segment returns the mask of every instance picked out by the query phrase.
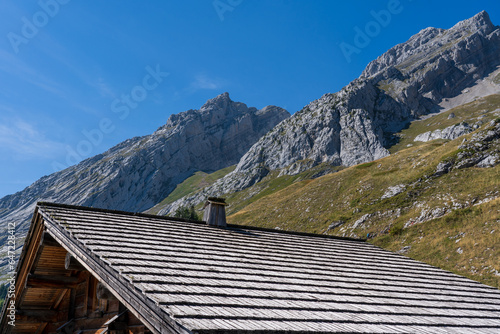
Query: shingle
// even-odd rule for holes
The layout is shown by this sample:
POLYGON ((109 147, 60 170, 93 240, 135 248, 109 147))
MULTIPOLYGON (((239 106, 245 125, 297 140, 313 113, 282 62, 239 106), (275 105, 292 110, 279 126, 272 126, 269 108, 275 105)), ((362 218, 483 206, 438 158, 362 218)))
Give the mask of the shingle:
POLYGON ((371 332, 375 333, 438 332, 491 333, 500 329, 500 291, 465 278, 413 260, 360 241, 232 226, 224 229, 209 227, 201 223, 176 221, 166 218, 56 205, 39 207, 59 228, 71 231, 74 238, 96 256, 106 260, 111 271, 116 275, 124 277, 148 298, 157 302, 164 311, 185 326, 197 331, 214 330, 316 332, 371 332))

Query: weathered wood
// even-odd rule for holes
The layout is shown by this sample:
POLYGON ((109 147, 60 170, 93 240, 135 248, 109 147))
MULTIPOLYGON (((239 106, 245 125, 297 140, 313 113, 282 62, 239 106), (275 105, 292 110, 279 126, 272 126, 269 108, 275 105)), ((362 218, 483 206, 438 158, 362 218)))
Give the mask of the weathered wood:
MULTIPOLYGON (((68 249, 88 270, 77 274, 93 275, 92 284, 81 283, 75 290, 75 332, 82 327, 88 334, 104 331, 107 325, 108 333, 126 329, 128 333, 135 333, 131 328, 132 322, 140 332, 142 323, 154 332, 185 333, 194 328, 223 332, 228 329, 261 332, 277 330, 292 331, 351 332, 359 327, 368 332, 431 332, 444 331, 497 332, 500 327, 500 293, 496 290, 358 241, 322 237, 230 225, 223 229, 208 228, 202 224, 171 222, 166 219, 53 205, 46 208, 44 223, 48 231, 68 249), (99 305, 95 304, 97 280, 103 283, 129 310, 127 321, 117 318, 106 324, 108 320, 123 311, 118 301, 109 302, 101 298, 99 305), (81 307, 82 302, 91 310, 97 306, 96 311, 84 316, 81 307)), ((38 296, 48 296, 48 309, 58 296, 50 297, 51 288, 29 289, 26 306, 36 308, 38 296)), ((44 332, 53 332, 65 322, 72 299, 68 290, 60 307, 59 322, 48 325, 44 332)), ((35 273, 47 273, 65 260, 53 260, 45 252, 35 273)), ((57 253, 57 248, 50 248, 51 252, 57 253)))
POLYGON ((33 322, 37 322, 41 323, 48 322, 57 322, 58 311, 52 310, 43 310, 29 309, 23 310, 25 309, 21 309, 16 311, 16 321, 28 323, 33 322))
POLYGON ((68 312, 68 320, 74 319, 75 315, 76 305, 76 288, 72 289, 71 288, 70 296, 68 312))
POLYGON ((97 295, 96 290, 97 292, 97 286, 98 280, 93 276, 91 276, 89 282, 89 292, 88 307, 89 313, 91 313, 97 310, 98 306, 98 302, 97 295))
POLYGON ((111 301, 115 301, 117 300, 116 296, 112 293, 100 282, 97 283, 96 294, 97 298, 101 300, 111 301))
MULTIPOLYGON (((26 293, 26 283, 27 277, 29 273, 36 258, 38 251, 43 231, 42 222, 42 216, 35 216, 33 219, 32 226, 26 238, 27 245, 24 246, 20 259, 21 264, 19 272, 17 273, 16 286, 16 297, 17 295, 16 304, 17 306, 22 305, 23 300, 26 293)), ((4 324, 2 318, 2 322, 0 325, 4 324)))
POLYGON ((69 289, 68 289, 61 291, 53 306, 53 309, 58 309, 61 304, 64 300, 65 295, 68 293, 69 289))
POLYGON ((84 271, 86 270, 69 252, 66 254, 65 263, 65 269, 67 270, 84 271))
POLYGON ((6 325, 5 327, 1 327, 0 330, 3 330, 2 334, 23 333, 30 334, 37 333, 41 327, 47 326, 46 325, 39 323, 28 323, 16 322, 16 326, 14 327, 15 326, 6 325))
POLYGON ((44 323, 42 323, 35 333, 36 334, 42 334, 45 328, 47 327, 48 323, 46 322, 44 323))
POLYGON ((36 254, 35 259, 32 266, 33 269, 32 270, 35 268, 37 268, 40 261, 45 247, 44 243, 45 242, 43 241, 48 239, 48 235, 47 232, 43 232, 42 235, 38 249, 36 254))
POLYGON ((74 319, 71 319, 65 323, 58 328, 57 329, 56 331, 59 333, 63 333, 68 334, 73 333, 75 326, 74 319))
POLYGON ((88 311, 89 295, 89 291, 91 278, 91 274, 89 273, 86 277, 85 284, 86 290, 84 296, 83 307, 84 315, 87 316, 88 316, 89 312, 88 311))
POLYGON ((204 212, 203 220, 206 221, 209 226, 225 227, 227 226, 225 209, 226 203, 224 203, 222 199, 217 199, 217 201, 212 200, 208 199, 205 205, 204 212))
POLYGON ((48 232, 44 232, 41 239, 40 244, 44 246, 55 247, 62 247, 48 232))
POLYGON ((125 281, 117 278, 116 276, 111 274, 103 261, 97 258, 93 254, 89 254, 87 249, 70 238, 68 232, 60 229, 58 225, 50 221, 46 221, 46 226, 50 231, 60 239, 77 254, 77 256, 86 262, 91 269, 90 272, 92 276, 111 280, 109 285, 113 290, 117 292, 117 296, 120 301, 125 304, 128 309, 149 328, 154 332, 169 331, 180 333, 188 333, 190 332, 166 314, 159 305, 153 302, 141 293, 131 289, 125 281))
POLYGON ((78 281, 78 277, 58 276, 50 276, 30 274, 29 273, 27 281, 27 287, 46 288, 66 289, 70 288, 72 289, 77 287, 78 281))

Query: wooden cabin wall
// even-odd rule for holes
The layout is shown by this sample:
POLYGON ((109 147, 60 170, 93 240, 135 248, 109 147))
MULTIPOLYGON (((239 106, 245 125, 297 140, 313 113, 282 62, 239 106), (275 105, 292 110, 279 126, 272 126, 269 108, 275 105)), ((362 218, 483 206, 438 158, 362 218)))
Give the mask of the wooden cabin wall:
MULTIPOLYGON (((144 325, 115 298, 99 299, 97 295, 98 280, 87 272, 83 272, 84 280, 75 288, 73 292, 70 290, 66 293, 60 307, 61 314, 66 315, 68 319, 72 313, 74 321, 66 326, 66 330, 62 330, 63 333, 75 333, 88 334, 101 333, 108 329, 107 333, 114 334, 144 334, 151 333, 144 325), (123 315, 108 326, 104 326, 106 322, 119 314, 123 315)), ((68 320, 48 325, 44 333, 59 333, 55 331, 69 321, 68 320)))
POLYGON ((44 235, 31 244, 33 257, 30 267, 23 269, 27 281, 18 305, 21 312, 16 317, 17 326, 9 328, 10 333, 51 334, 61 333, 88 334, 101 333, 108 329, 107 333, 118 334, 146 334, 151 333, 111 292, 104 288, 95 277, 73 258, 68 254, 66 250, 48 235, 44 235))

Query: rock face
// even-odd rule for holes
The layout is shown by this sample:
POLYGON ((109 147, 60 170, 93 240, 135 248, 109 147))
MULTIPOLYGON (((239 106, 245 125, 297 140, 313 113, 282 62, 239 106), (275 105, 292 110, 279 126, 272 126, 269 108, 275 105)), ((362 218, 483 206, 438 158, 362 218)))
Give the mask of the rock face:
POLYGON ((391 134, 401 130, 411 121, 421 116, 440 111, 439 104, 442 100, 460 95, 464 89, 474 85, 476 81, 495 71, 500 64, 500 28, 492 24, 487 13, 483 11, 470 19, 461 22, 448 30, 432 28, 424 29, 404 43, 394 47, 369 64, 360 77, 335 94, 327 94, 305 107, 290 118, 282 122, 257 142, 242 158, 233 172, 197 194, 179 200, 161 211, 167 213, 182 205, 197 204, 207 196, 219 196, 241 190, 261 180, 273 170, 279 170, 281 175, 299 173, 320 163, 349 166, 378 159, 390 153, 384 148, 391 145, 391 134))
POLYGON ((500 147, 500 120, 499 120, 489 122, 483 129, 472 135, 469 141, 464 140, 464 141, 459 147, 459 151, 454 155, 439 163, 433 176, 438 177, 447 173, 455 169, 460 169, 473 167, 488 168, 494 167, 500 163, 500 150, 497 148, 500 147))
POLYGON ((456 159, 452 161, 454 165, 454 168, 460 169, 474 166, 484 168, 495 167, 500 161, 500 150, 498 149, 500 141, 500 120, 491 121, 484 130, 472 135, 470 141, 464 143, 458 148, 462 151, 457 154, 456 159))
POLYGON ((417 135, 414 140, 415 141, 427 142, 432 140, 439 139, 453 140, 461 136, 469 133, 473 131, 473 128, 468 124, 464 122, 448 127, 442 130, 438 129, 439 130, 430 131, 417 135))
POLYGON ((27 219, 33 212, 35 203, 40 200, 130 211, 143 211, 153 206, 163 199, 174 189, 176 185, 197 171, 211 172, 236 164, 245 152, 263 135, 281 121, 290 116, 287 111, 279 107, 269 106, 259 110, 231 100, 227 92, 208 101, 198 110, 190 110, 170 116, 166 124, 149 136, 132 138, 112 148, 108 151, 62 171, 42 178, 22 191, 0 199, 0 229, 5 229, 8 221, 17 221, 22 235, 29 226, 27 219))

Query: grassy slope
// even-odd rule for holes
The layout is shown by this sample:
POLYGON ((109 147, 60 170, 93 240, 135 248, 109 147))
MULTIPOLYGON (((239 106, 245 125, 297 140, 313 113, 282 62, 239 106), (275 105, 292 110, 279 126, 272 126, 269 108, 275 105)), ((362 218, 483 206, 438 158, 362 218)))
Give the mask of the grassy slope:
POLYGON ((390 152, 393 153, 402 150, 410 145, 413 147, 424 144, 421 142, 414 142, 413 139, 418 135, 425 132, 448 127, 465 121, 471 125, 479 121, 486 121, 495 117, 492 113, 500 107, 500 94, 494 94, 463 105, 421 121, 416 121, 411 124, 408 129, 402 131, 397 135, 400 139, 399 143, 390 148, 390 152), (447 119, 451 113, 455 113, 455 118, 447 119))
POLYGON ((146 212, 153 214, 157 214, 160 209, 166 205, 171 203, 187 195, 212 184, 214 182, 234 170, 235 166, 231 166, 226 168, 222 169, 210 174, 200 171, 196 172, 195 174, 184 181, 176 187, 172 193, 166 198, 161 202, 146 212))
POLYGON ((297 182, 305 180, 309 180, 319 173, 325 174, 335 172, 343 169, 343 167, 334 167, 321 164, 310 169, 300 174, 291 176, 290 175, 286 175, 278 177, 279 172, 273 171, 261 181, 253 186, 236 193, 227 195, 225 200, 231 205, 227 207, 227 213, 232 214, 238 212, 252 203, 267 196, 275 193, 284 189, 286 189, 297 182))
MULTIPOLYGON (((419 133, 445 127, 465 120, 474 123, 482 116, 485 121, 498 116, 492 113, 500 103, 499 96, 492 96, 433 117, 424 121, 415 122, 400 134, 402 138, 399 146, 392 149, 393 155, 377 161, 356 166, 312 180, 301 180, 301 175, 292 179, 275 179, 274 183, 283 183, 283 187, 277 187, 266 196, 261 196, 247 205, 238 205, 229 218, 230 223, 357 237, 365 237, 370 233, 370 241, 392 250, 399 250, 406 246, 411 246, 407 254, 414 258, 473 278, 500 288, 500 264, 494 261, 500 256, 500 213, 497 208, 499 199, 477 206, 472 205, 486 199, 499 196, 500 164, 493 168, 469 168, 457 170, 439 177, 429 177, 436 169, 437 164, 455 153, 463 138, 448 142, 413 143, 413 138, 419 133), (401 193, 389 198, 382 199, 388 188, 402 184, 405 188, 401 193), (329 229, 331 223, 345 221, 343 225, 329 229), (455 112, 456 118, 447 120, 449 112, 455 112), (461 233, 466 233, 463 237, 453 238, 461 233)), ((247 194, 258 193, 258 189, 250 188, 243 193, 231 194, 230 203, 246 200, 247 194)))
POLYGON ((404 254, 410 257, 482 282, 492 286, 500 287, 500 267, 499 263, 500 255, 500 199, 497 199, 484 204, 454 211, 448 215, 402 230, 400 234, 390 234, 374 239, 373 243, 384 248, 394 251, 399 251, 405 247, 410 247, 404 254))

